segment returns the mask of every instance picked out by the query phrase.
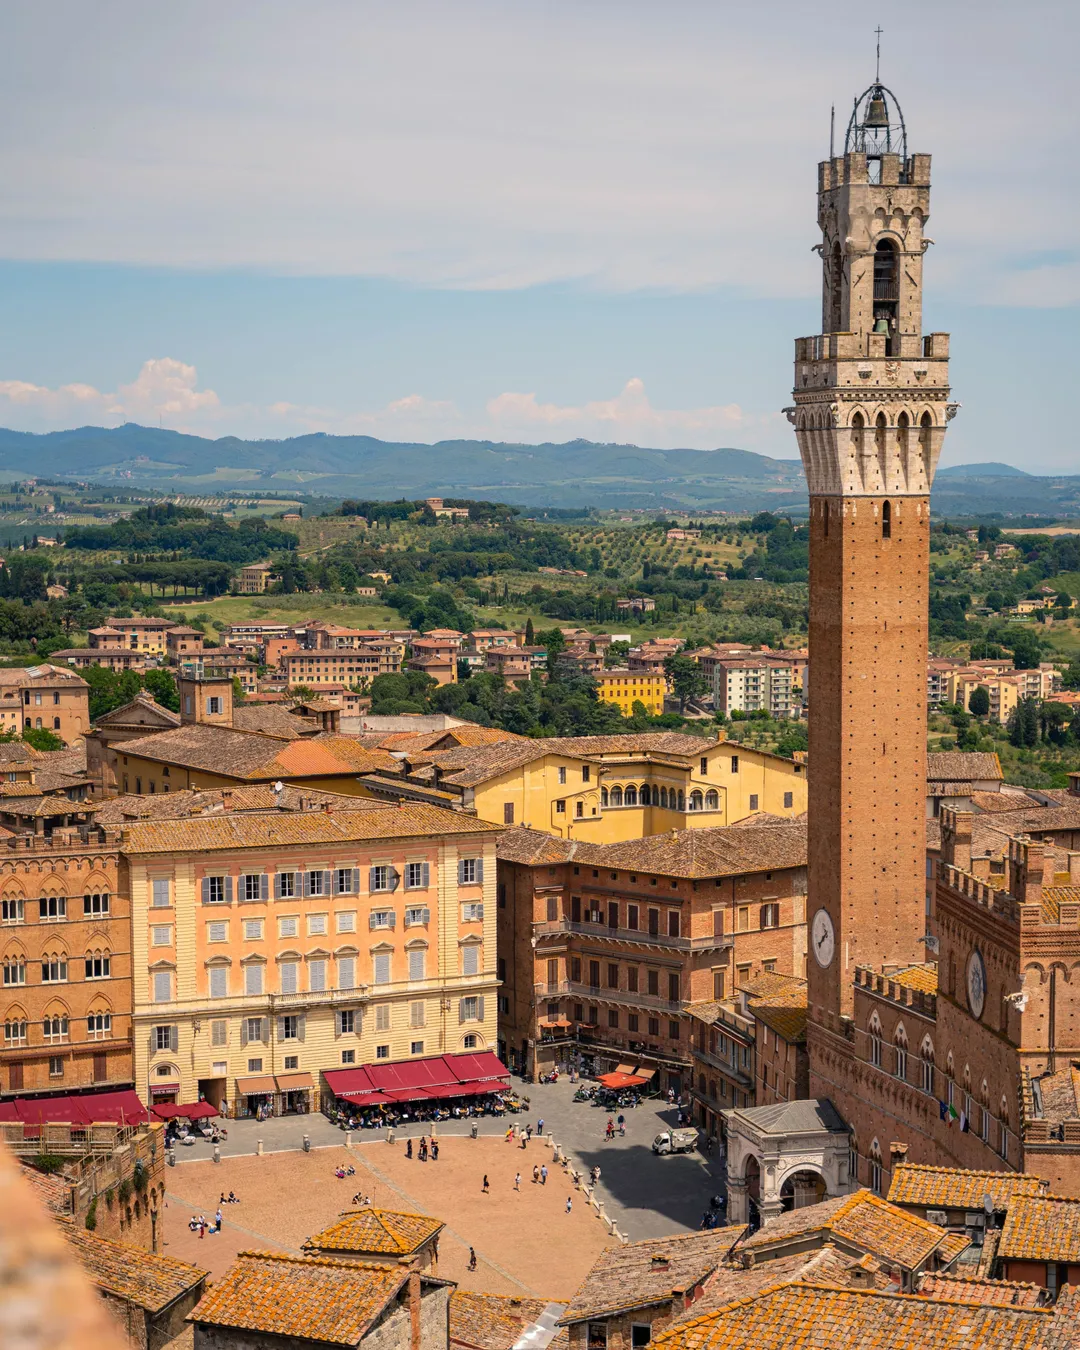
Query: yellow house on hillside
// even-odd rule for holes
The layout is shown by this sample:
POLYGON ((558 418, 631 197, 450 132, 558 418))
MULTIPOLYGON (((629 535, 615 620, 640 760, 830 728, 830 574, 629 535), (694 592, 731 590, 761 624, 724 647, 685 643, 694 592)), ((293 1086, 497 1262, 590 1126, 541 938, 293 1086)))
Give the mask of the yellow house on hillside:
POLYGON ((666 688, 666 679, 664 675, 642 671, 632 671, 627 668, 611 668, 594 673, 598 700, 615 704, 625 716, 632 716, 634 702, 641 702, 649 714, 656 715, 663 713, 666 688))

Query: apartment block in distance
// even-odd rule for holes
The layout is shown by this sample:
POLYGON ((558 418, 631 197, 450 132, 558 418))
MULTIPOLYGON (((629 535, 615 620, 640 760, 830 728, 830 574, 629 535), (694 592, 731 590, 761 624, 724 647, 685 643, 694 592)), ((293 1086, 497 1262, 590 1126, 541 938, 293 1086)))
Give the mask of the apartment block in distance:
POLYGON ((61 1093, 132 1083, 130 920, 128 902, 118 887, 117 840, 92 827, 86 830, 55 829, 49 839, 29 835, 13 836, 0 844, 0 1020, 4 1037, 0 1049, 0 1091, 5 1099, 23 1093, 61 1093))
POLYGON ((713 665, 713 695, 716 709, 728 715, 734 712, 766 711, 774 718, 788 718, 792 712, 793 671, 791 663, 757 656, 717 660, 713 665))
POLYGON ((318 809, 247 811, 130 823, 123 831, 123 884, 133 903, 136 1087, 150 1102, 197 1100, 200 1095, 236 1116, 317 1108, 321 1071, 494 1047, 496 1026, 495 831, 484 822, 438 807, 401 805, 335 810, 323 799, 318 809))
POLYGON ((597 671, 594 675, 599 700, 615 704, 625 716, 632 716, 634 703, 640 702, 650 714, 657 715, 663 713, 667 682, 663 674, 632 671, 628 668, 610 668, 597 671))
POLYGON ((561 839, 523 828, 506 831, 498 841, 499 880, 500 1058, 533 1076, 579 1054, 591 1056, 598 1071, 632 1058, 661 1074, 663 1086, 683 1090, 691 1066, 689 1012, 695 1002, 724 999, 762 974, 802 975, 805 968, 806 831, 802 821, 703 830, 683 830, 607 846, 561 839))

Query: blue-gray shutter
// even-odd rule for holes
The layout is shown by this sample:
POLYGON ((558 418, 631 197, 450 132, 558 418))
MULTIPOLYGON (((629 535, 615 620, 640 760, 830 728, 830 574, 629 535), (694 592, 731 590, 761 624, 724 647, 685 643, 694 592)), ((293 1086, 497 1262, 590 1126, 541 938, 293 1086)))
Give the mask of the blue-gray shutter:
POLYGON ((484 996, 480 995, 478 1001, 478 1019, 482 1022, 484 1019, 484 996))
POLYGON ((421 866, 422 871, 421 880, 421 884, 422 888, 427 889, 430 885, 430 864, 424 861, 421 866))
POLYGON ((263 900, 269 900, 269 878, 268 874, 264 873, 260 876, 260 898, 263 900))
POLYGON ((227 875, 224 879, 224 898, 226 903, 231 903, 233 899, 233 878, 227 875))
POLYGON ((465 884, 465 859, 459 859, 458 864, 458 884, 461 885, 465 884))
POLYGON ((360 886, 360 869, 356 868, 351 869, 351 894, 359 894, 360 886))
POLYGON ((375 892, 377 884, 377 868, 373 866, 369 868, 369 892, 375 892))
POLYGON ((398 888, 400 880, 400 874, 392 865, 389 869, 389 890, 394 893, 398 888))
POLYGON ((210 902, 210 878, 207 877, 202 879, 202 900, 204 904, 210 902))
POLYGON ((280 899, 282 895, 282 874, 276 872, 274 876, 274 899, 280 899))
POLYGON ((323 870, 322 875, 322 882, 321 893, 328 897, 332 892, 332 888, 333 874, 331 870, 323 870))
POLYGON ((308 898, 312 893, 312 880, 313 874, 309 871, 303 872, 303 893, 308 898))
POLYGON ((459 1001, 459 1024, 464 1023, 466 1019, 465 1012, 465 999, 461 998, 459 1001))
POLYGON ((482 884, 484 879, 484 863, 483 858, 476 859, 476 880, 477 884, 482 884))
POLYGON ((302 1014, 297 1017, 297 1037, 299 1041, 305 1042, 306 1021, 306 1017, 302 1014))
POLYGON ((170 1027, 170 1049, 173 1054, 178 1053, 178 1028, 175 1024, 170 1027))

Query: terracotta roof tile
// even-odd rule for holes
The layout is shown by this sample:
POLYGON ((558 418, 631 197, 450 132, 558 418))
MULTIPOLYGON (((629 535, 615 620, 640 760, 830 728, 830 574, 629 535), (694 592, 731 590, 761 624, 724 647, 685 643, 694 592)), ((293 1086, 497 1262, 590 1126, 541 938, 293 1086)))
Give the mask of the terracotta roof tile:
POLYGON ((1036 1284, 958 1275, 947 1273, 929 1273, 920 1280, 917 1292, 922 1296, 937 1299, 998 1306, 1038 1307, 1050 1301, 1049 1291, 1036 1284))
MULTIPOLYGON (((909 1270, 918 1268, 940 1249, 951 1260, 957 1255, 950 1234, 940 1227, 897 1207, 866 1189, 777 1216, 741 1244, 744 1250, 756 1251, 778 1246, 811 1233, 822 1232, 909 1270)), ((960 1237, 960 1251, 970 1245, 967 1237, 960 1237)))
POLYGON ((61 1227, 89 1278, 102 1290, 154 1313, 160 1312, 184 1294, 198 1287, 207 1277, 207 1272, 185 1262, 166 1256, 153 1254, 142 1248, 97 1236, 71 1220, 61 1220, 61 1227))
POLYGON ((1013 1198, 1009 1204, 998 1248, 998 1255, 1003 1259, 1050 1261, 1062 1263, 1080 1263, 1080 1200, 1046 1195, 1021 1195, 1013 1198))
POLYGON ((450 1345, 470 1350, 512 1350, 524 1331, 541 1317, 548 1305, 547 1301, 455 1290, 450 1296, 450 1345))
POLYGON ((704 1282, 717 1268, 732 1245, 744 1230, 743 1225, 709 1231, 648 1240, 611 1248, 602 1253, 574 1296, 559 1323, 565 1325, 624 1309, 647 1306, 670 1301, 675 1289, 688 1290, 704 1282))
POLYGON ((231 813, 212 817, 203 816, 174 820, 133 822, 124 827, 120 848, 127 854, 229 850, 241 848, 266 848, 297 844, 325 844, 467 834, 491 834, 499 827, 440 807, 411 804, 364 811, 273 813, 231 813))
POLYGON ((409 1272, 401 1266, 385 1266, 318 1258, 293 1257, 267 1252, 239 1252, 237 1261, 203 1298, 188 1319, 193 1322, 340 1346, 355 1346, 408 1279, 409 1272))
POLYGON ((936 994, 938 990, 938 969, 936 963, 923 963, 890 973, 887 978, 895 984, 928 994, 936 994))
POLYGON ((123 753, 149 760, 213 772, 239 779, 266 780, 293 777, 336 776, 396 768, 397 762, 386 752, 363 747, 347 736, 321 735, 302 740, 284 741, 262 734, 209 725, 186 725, 176 729, 124 742, 123 753))
POLYGON ((198 790, 184 789, 166 794, 122 794, 91 805, 95 822, 102 824, 122 824, 129 821, 178 819, 196 815, 225 813, 227 805, 228 812, 294 812, 330 809, 334 811, 360 811, 387 810, 387 803, 345 793, 337 793, 285 783, 279 795, 270 782, 226 788, 198 790))
POLYGON ((520 826, 500 836, 499 857, 506 861, 549 863, 572 860, 590 865, 692 878, 725 876, 806 866, 806 823, 795 821, 773 826, 735 826, 678 830, 602 846, 584 841, 554 841, 556 848, 550 848, 550 837, 520 826))
POLYGON ((931 1166, 911 1163, 901 1163, 894 1167, 888 1201, 896 1205, 915 1205, 933 1208, 962 1208, 970 1210, 982 1210, 984 1196, 988 1193, 993 1197, 995 1209, 1006 1210, 1017 1197, 1039 1195, 1047 1189, 1048 1183, 1036 1175, 998 1171, 980 1171, 931 1166))
POLYGON ((404 1256, 413 1254, 438 1236, 444 1226, 442 1221, 418 1214, 369 1207, 341 1214, 340 1218, 326 1228, 308 1238, 304 1245, 304 1251, 315 1250, 327 1253, 342 1252, 404 1256))
POLYGON ((927 754, 927 778, 931 781, 968 782, 994 779, 1003 780, 1004 776, 997 754, 993 752, 938 751, 927 754))
POLYGON ((924 1347, 961 1347, 965 1350, 1050 1350, 1071 1344, 1080 1327, 1076 1306, 1077 1298, 1070 1290, 1053 1310, 978 1305, 870 1290, 798 1282, 785 1284, 670 1328, 652 1341, 653 1350, 796 1350, 848 1346, 864 1350, 915 1350, 924 1347))

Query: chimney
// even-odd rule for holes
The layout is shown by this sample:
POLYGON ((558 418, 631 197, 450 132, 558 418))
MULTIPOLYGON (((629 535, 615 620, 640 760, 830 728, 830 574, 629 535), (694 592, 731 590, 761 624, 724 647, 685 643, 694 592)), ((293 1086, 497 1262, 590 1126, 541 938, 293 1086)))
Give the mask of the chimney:
POLYGON ((651 1269, 653 1273, 658 1273, 666 1271, 670 1268, 670 1259, 668 1254, 663 1252, 658 1252, 652 1256, 651 1263, 651 1269))
POLYGON ((419 1257, 413 1256, 401 1258, 401 1262, 408 1270, 407 1296, 410 1320, 410 1350, 422 1350, 422 1320, 421 1313, 422 1286, 419 1257))
POLYGON ((890 1143, 890 1168, 894 1172, 897 1166, 905 1162, 909 1146, 902 1142, 894 1141, 890 1143))
POLYGON ((963 871, 971 871, 972 813, 967 811, 959 811, 952 808, 942 807, 940 817, 942 857, 945 862, 963 871))

